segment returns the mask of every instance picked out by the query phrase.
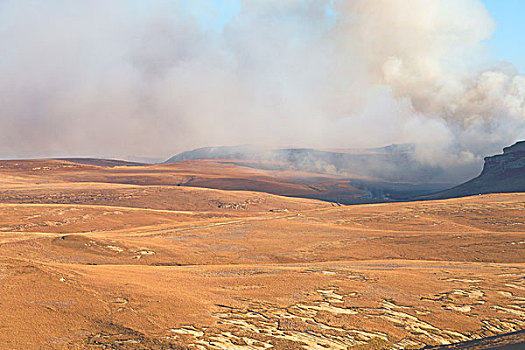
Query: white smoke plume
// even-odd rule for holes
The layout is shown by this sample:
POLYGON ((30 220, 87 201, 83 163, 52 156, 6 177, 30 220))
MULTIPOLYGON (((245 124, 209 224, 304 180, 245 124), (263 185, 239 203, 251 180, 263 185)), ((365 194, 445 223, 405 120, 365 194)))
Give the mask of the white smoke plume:
POLYGON ((467 177, 479 170, 483 156, 493 153, 525 136, 525 79, 508 63, 494 62, 485 46, 496 25, 479 0, 223 0, 228 6, 239 8, 222 24, 216 25, 220 9, 213 1, 35 0, 2 0, 0 4, 0 157, 136 155, 167 157, 180 151, 201 146, 246 144, 333 148, 373 147, 395 143, 415 142, 419 160, 432 165, 455 167, 467 177))

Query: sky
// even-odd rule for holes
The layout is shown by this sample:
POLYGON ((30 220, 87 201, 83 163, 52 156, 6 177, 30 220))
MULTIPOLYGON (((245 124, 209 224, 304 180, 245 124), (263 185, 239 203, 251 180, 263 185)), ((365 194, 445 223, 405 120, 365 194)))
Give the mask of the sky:
MULTIPOLYGON (((512 63, 520 70, 520 73, 525 73, 525 1, 521 0, 482 0, 496 23, 496 28, 494 33, 487 43, 495 59, 512 63)), ((240 11, 241 3, 239 0, 185 0, 185 5, 190 9, 191 13, 199 19, 199 23, 206 29, 220 31, 228 21, 240 11)), ((333 7, 328 4, 327 9, 328 13, 333 13, 333 7)))
POLYGON ((483 0, 483 2, 496 22, 497 26, 494 35, 488 42, 493 54, 497 59, 513 63, 520 71, 520 73, 525 73, 525 1, 521 0, 483 0))
MULTIPOLYGON (((495 59, 512 63, 520 70, 520 73, 525 73, 525 1, 521 0, 482 0, 496 23, 496 28, 492 37, 488 40, 488 44, 495 59)), ((203 11, 202 0, 186 0, 185 3, 191 10, 192 14, 199 18, 201 25, 208 29, 217 30, 221 30, 228 21, 239 12, 241 5, 240 1, 236 0, 204 0, 204 2, 208 2, 207 11, 203 11)), ((327 6, 327 12, 333 11, 332 6, 327 6)))
POLYGON ((501 148, 525 137, 525 26, 521 22, 525 1, 507 0, 117 0, 0 0, 0 158, 70 156, 167 157, 197 147, 250 144, 279 147, 354 148, 378 147, 396 143, 415 143, 418 159, 431 165, 480 167, 484 156, 501 152, 501 148))
MULTIPOLYGON (((520 73, 525 73, 525 1, 521 0, 482 0, 496 23, 496 28, 494 34, 488 41, 488 45, 495 59, 512 63, 520 70, 520 73)), ((236 0, 185 0, 185 5, 191 9, 192 14, 198 18, 201 25, 207 29, 216 30, 221 30, 228 21, 240 11, 241 5, 240 1, 236 0), (207 6, 203 6, 203 2, 208 3, 207 6), (203 8, 208 8, 204 12, 203 8)), ((326 10, 331 14, 334 8, 329 5, 326 10)))

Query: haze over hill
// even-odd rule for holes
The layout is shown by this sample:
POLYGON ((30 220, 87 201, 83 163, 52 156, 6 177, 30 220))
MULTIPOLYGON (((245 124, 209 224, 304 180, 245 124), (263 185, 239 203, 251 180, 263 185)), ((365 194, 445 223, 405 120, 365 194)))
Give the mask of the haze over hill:
POLYGON ((479 194, 506 192, 525 192, 525 141, 520 141, 513 145, 503 149, 503 154, 487 157, 485 159, 485 164, 483 170, 479 176, 469 181, 451 189, 427 197, 430 198, 445 198, 465 196, 479 194))
MULTIPOLYGON (((368 198, 372 201, 409 200, 420 198, 446 198, 488 193, 507 192, 525 192, 525 140, 504 148, 504 154, 485 158, 485 164, 481 175, 451 189, 458 181, 456 169, 445 169, 438 167, 431 167, 420 162, 415 155, 415 146, 411 144, 389 146, 376 149, 324 151, 312 149, 273 149, 250 146, 222 147, 207 147, 181 153, 168 159, 164 164, 203 159, 218 160, 231 159, 231 163, 238 166, 258 169, 299 171, 331 175, 337 177, 341 183, 347 182, 354 188, 363 191, 366 195, 354 193, 348 196, 347 188, 334 189, 330 195, 309 195, 313 198, 336 201, 347 204, 363 202, 364 198, 368 198)), ((222 188, 220 184, 204 181, 199 184, 204 187, 222 188)), ((254 190, 253 184, 245 183, 246 189, 254 190)))
POLYGON ((415 143, 414 157, 427 168, 456 169, 461 180, 475 175, 482 166, 482 158, 525 136, 525 112, 523 104, 525 80, 510 63, 499 62, 489 55, 486 44, 496 26, 488 11, 479 0, 391 0, 248 1, 238 0, 218 1, 31 1, 5 0, 0 4, 1 41, 4 59, 0 60, 0 123, 0 157, 94 157, 130 155, 167 158, 170 154, 208 145, 232 145, 250 143, 276 148, 287 145, 317 149, 340 148, 368 148, 397 143, 415 143))
POLYGON ((170 158, 164 163, 175 163, 183 160, 200 159, 223 159, 250 160, 249 166, 259 167, 265 169, 280 169, 297 170, 343 176, 350 178, 360 178, 392 182, 425 183, 459 183, 471 178, 471 173, 476 172, 476 167, 469 169, 446 168, 421 162, 417 157, 414 144, 404 144, 368 149, 322 150, 307 148, 295 148, 275 149, 252 146, 216 147, 206 147, 184 152, 170 158))

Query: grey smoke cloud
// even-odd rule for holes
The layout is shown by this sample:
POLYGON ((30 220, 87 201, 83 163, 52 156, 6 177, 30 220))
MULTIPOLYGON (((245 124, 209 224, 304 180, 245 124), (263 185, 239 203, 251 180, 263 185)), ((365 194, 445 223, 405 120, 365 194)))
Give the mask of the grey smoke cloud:
POLYGON ((525 79, 511 65, 494 62, 482 43, 490 37, 496 25, 479 0, 336 0, 240 1, 240 10, 219 30, 202 24, 214 14, 205 0, 196 2, 190 10, 182 1, 25 1, 5 0, 0 2, 0 123, 0 157, 133 155, 166 157, 187 149, 211 145, 255 144, 281 146, 336 147, 371 147, 395 143, 416 142, 418 159, 427 164, 473 169, 479 168, 482 157, 525 136, 525 79))

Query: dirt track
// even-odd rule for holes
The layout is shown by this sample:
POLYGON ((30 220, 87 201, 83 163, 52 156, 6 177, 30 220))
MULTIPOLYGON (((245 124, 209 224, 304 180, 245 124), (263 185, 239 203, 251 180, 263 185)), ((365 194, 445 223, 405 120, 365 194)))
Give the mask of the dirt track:
MULTIPOLYGON (((104 179, 108 168, 76 164, 73 168, 63 167, 35 175, 20 165, 0 171, 4 201, 0 208, 0 349, 167 349, 171 348, 288 349, 312 348, 401 349, 463 342, 525 330, 525 194, 501 194, 440 201, 333 207, 330 203, 270 195, 266 193, 93 182, 93 178, 104 179), (87 178, 90 182, 67 182, 68 178, 87 178)), ((175 176, 163 167, 159 174, 140 166, 151 177, 175 176)), ((524 341, 521 332, 507 342, 524 341)))

